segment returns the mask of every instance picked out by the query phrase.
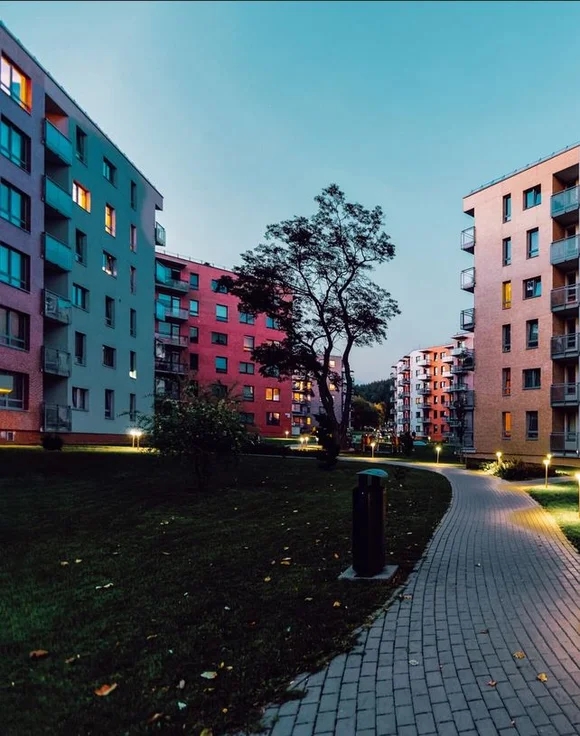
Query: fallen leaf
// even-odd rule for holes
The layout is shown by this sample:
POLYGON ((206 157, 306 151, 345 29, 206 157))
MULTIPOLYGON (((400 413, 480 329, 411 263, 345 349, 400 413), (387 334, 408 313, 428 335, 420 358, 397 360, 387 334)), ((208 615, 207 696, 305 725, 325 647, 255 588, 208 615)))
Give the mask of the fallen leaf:
POLYGON ((98 688, 94 691, 95 695, 100 696, 108 696, 111 692, 117 688, 117 683, 113 683, 112 685, 105 684, 98 688))
POLYGON ((305 601, 309 602, 313 600, 313 598, 311 597, 307 597, 306 596, 305 601))
POLYGON ((77 558, 76 560, 75 558, 75 563, 78 564, 82 562, 82 559, 81 558, 77 558))
POLYGON ((213 671, 206 671, 201 674, 201 677, 205 679, 215 679, 217 676, 217 672, 213 671))
POLYGON ((226 670, 231 671, 233 670, 233 666, 229 665, 231 666, 227 666, 226 669, 226 670))
POLYGON ((164 714, 160 712, 156 712, 158 713, 154 713, 147 721, 147 724, 152 724, 161 719, 162 718, 164 714))
POLYGON ((29 657, 32 659, 38 659, 46 657, 50 653, 46 650, 40 649, 38 650, 34 650, 29 653, 29 657))
POLYGON ((62 566, 68 566, 69 564, 69 562, 67 561, 61 561, 60 564, 62 566))
POLYGON ((219 669, 223 669, 225 667, 225 663, 226 662, 222 661, 219 666, 219 669))
POLYGON ((289 549, 289 547, 288 546, 284 546, 283 549, 284 551, 288 551, 289 549))
POLYGON ((342 606, 341 602, 337 600, 338 601, 334 601, 333 606, 333 607, 337 608, 342 606))
POLYGON ((162 551, 161 554, 166 556, 170 556, 170 553, 165 551, 162 551))
POLYGON ((419 665, 419 661, 415 660, 416 659, 411 659, 410 661, 409 659, 409 664, 413 666, 415 666, 419 665))
POLYGON ((487 686, 488 685, 491 687, 495 687, 497 685, 497 681, 493 680, 491 680, 487 682, 487 686))
POLYGON ((153 635, 148 635, 146 638, 146 640, 151 640, 156 638, 159 636, 156 634, 151 634, 153 635))
POLYGON ((269 582, 271 581, 271 577, 269 576, 268 576, 264 578, 264 582, 269 582))
POLYGON ((518 650, 513 654, 514 658, 519 659, 524 659, 526 656, 524 652, 518 650))
POLYGON ((77 654, 73 656, 66 659, 65 658, 65 663, 68 664, 70 664, 80 658, 80 656, 81 655, 77 654))
POLYGON ((280 564, 286 566, 290 566, 291 564, 291 562, 287 560, 282 560, 280 564))
POLYGON ((224 610, 229 611, 232 609, 228 606, 224 606, 224 610))
POLYGON ((182 679, 179 681, 178 688, 179 689, 183 690, 185 688, 185 684, 186 684, 184 679, 182 679))
POLYGON ((537 676, 537 680, 541 681, 542 682, 546 682, 548 679, 548 677, 546 673, 539 673, 537 676))

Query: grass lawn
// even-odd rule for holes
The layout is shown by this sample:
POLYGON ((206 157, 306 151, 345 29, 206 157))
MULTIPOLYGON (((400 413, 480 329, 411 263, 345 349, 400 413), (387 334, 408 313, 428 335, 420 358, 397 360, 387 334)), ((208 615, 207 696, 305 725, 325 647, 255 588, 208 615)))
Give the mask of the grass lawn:
POLYGON ((535 488, 529 491, 531 496, 551 513, 564 533, 573 545, 580 551, 580 518, 578 513, 579 499, 578 484, 574 482, 548 485, 548 489, 540 488, 535 488))
POLYGON ((165 466, 146 453, 44 453, 1 449, 0 454, 0 570, 3 655, 0 659, 0 699, 3 736, 30 734, 136 734, 157 731, 198 734, 205 726, 217 734, 256 723, 262 705, 282 696, 291 676, 317 668, 327 657, 350 646, 352 630, 377 609, 416 562, 450 501, 450 488, 444 477, 423 471, 407 470, 403 489, 393 480, 389 487, 388 558, 402 566, 398 579, 390 584, 352 584, 336 578, 350 564, 351 494, 359 464, 343 463, 332 473, 318 469, 316 461, 247 456, 221 474, 204 494, 191 494, 180 482, 179 468, 165 466), (93 691, 103 685, 118 684, 107 697, 97 697, 93 691), (34 661, 28 656, 32 650, 47 650, 49 655, 34 661), (218 673, 214 679, 203 679, 203 672, 218 673))

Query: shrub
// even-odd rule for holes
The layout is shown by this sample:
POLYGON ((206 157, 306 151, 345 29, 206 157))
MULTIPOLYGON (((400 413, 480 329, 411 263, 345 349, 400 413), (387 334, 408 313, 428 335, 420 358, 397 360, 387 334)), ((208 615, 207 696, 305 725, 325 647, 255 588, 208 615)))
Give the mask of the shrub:
POLYGON ((45 450, 50 451, 61 451, 64 443, 62 438, 57 435, 45 434, 42 438, 42 445, 45 450))
MULTIPOLYGON (((520 460, 503 460, 500 462, 495 461, 482 464, 482 470, 488 474, 510 481, 535 479, 543 476, 545 472, 544 467, 524 462, 520 460)), ((547 473, 551 476, 557 475, 555 469, 551 465, 547 473)))

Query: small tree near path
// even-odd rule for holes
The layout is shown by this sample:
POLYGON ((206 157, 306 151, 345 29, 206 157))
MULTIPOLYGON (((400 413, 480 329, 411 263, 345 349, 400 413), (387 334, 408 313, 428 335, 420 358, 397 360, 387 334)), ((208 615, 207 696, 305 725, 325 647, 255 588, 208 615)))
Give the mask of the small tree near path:
POLYGON ((395 253, 395 246, 383 229, 384 215, 380 206, 368 209, 359 204, 348 202, 339 187, 333 183, 314 199, 319 209, 310 217, 298 216, 267 227, 264 243, 242 255, 242 264, 234 269, 235 277, 222 277, 221 282, 240 300, 239 311, 270 316, 286 336, 281 342, 264 343, 254 348, 253 355, 263 375, 272 375, 273 368, 281 379, 297 375, 316 382, 323 409, 328 421, 325 451, 335 457, 346 442, 353 392, 351 357, 353 348, 377 344, 386 339, 388 321, 399 312, 398 304, 388 292, 369 279, 373 268, 392 259, 395 253), (342 385, 343 377, 332 369, 330 362, 332 354, 341 354, 344 377, 342 419, 337 417, 330 385, 342 385))

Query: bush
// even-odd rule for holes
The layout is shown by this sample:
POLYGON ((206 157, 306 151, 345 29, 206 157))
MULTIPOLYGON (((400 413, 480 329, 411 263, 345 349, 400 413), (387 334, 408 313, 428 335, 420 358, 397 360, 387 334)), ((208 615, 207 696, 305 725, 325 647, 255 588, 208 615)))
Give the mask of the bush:
MULTIPOLYGON (((542 477, 545 473, 544 467, 524 462, 520 460, 504 460, 499 463, 495 461, 482 464, 482 470, 488 474, 510 481, 519 480, 528 480, 542 477)), ((548 476, 555 476, 557 471, 550 465, 548 472, 548 476)))
POLYGON ((64 443, 63 440, 60 436, 47 434, 42 436, 42 445, 45 450, 50 451, 61 451, 64 443))

